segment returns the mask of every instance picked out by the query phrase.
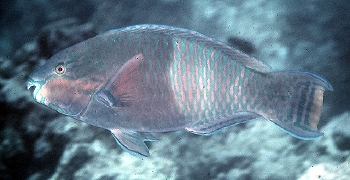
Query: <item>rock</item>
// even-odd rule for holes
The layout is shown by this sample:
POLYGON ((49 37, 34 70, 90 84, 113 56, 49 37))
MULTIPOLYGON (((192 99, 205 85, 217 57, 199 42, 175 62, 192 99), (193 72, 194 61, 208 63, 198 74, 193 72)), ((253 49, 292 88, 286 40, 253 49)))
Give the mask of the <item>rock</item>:
POLYGON ((340 120, 330 122, 328 126, 329 131, 332 130, 332 138, 337 149, 341 151, 349 151, 350 149, 350 125, 350 112, 345 112, 345 113, 335 118, 340 120))
POLYGON ((350 159, 349 159, 345 162, 340 164, 324 163, 319 164, 312 167, 307 170, 299 179, 300 180, 346 180, 350 179, 350 159))
POLYGON ((350 133, 349 128, 350 112, 346 112, 341 115, 334 117, 322 130, 325 134, 324 139, 321 144, 317 143, 313 146, 324 146, 326 153, 320 156, 324 156, 324 155, 328 156, 327 160, 317 160, 318 164, 313 165, 305 171, 299 179, 300 180, 311 180, 315 179, 326 180, 336 179, 345 180, 350 178, 350 157, 349 155, 350 149, 347 148, 349 143, 348 138, 350 133))
POLYGON ((38 39, 38 43, 40 51, 40 55, 46 58, 50 58, 54 54, 61 50, 80 42, 96 35, 96 34, 91 23, 83 24, 78 23, 78 20, 74 18, 66 18, 68 19, 63 19, 50 24, 44 27, 41 32, 38 39))
POLYGON ((2 129, 2 133, 0 135, 0 160, 1 158, 0 165, 0 179, 5 179, 3 180, 15 178, 18 179, 22 179, 26 177, 25 174, 18 174, 13 170, 16 168, 26 168, 29 164, 29 159, 27 155, 26 157, 26 151, 24 143, 22 138, 19 132, 14 129, 10 127, 6 127, 5 129, 2 129))

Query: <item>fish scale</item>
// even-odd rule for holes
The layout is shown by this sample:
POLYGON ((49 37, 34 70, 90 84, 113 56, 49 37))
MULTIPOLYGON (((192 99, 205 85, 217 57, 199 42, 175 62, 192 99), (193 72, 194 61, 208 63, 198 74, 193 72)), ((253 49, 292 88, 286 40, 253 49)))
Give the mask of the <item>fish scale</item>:
POLYGON ((233 61, 227 61, 227 57, 222 54, 222 52, 219 52, 199 43, 192 39, 186 41, 179 39, 174 40, 178 43, 174 51, 175 62, 172 63, 171 70, 173 72, 177 72, 176 74, 172 73, 171 79, 173 79, 175 98, 181 110, 187 117, 189 122, 193 121, 214 120, 220 117, 224 117, 233 112, 240 110, 237 108, 229 108, 234 98, 239 99, 241 104, 242 100, 242 97, 237 97, 236 93, 229 93, 230 91, 221 88, 219 92, 218 87, 226 86, 226 82, 236 78, 237 77, 240 83, 236 87, 244 88, 241 73, 242 70, 229 69, 228 67, 234 67, 238 69, 233 63, 233 61), (199 74, 195 78, 191 74, 199 74), (224 102, 222 97, 228 97, 224 102), (203 66, 197 66, 199 60, 199 64, 203 64, 203 66), (202 107, 199 109, 194 109, 194 107, 202 107), (198 104, 205 104, 205 106, 201 106, 198 104), (199 94, 192 95, 194 93, 201 93, 199 94), (177 85, 182 83, 182 86, 177 85))
POLYGON ((34 90, 33 95, 36 101, 52 108, 63 114, 110 131, 120 147, 134 155, 143 156, 149 156, 149 151, 144 141, 153 141, 158 139, 150 133, 172 131, 184 129, 196 134, 209 135, 226 127, 261 117, 268 119, 292 135, 302 139, 312 139, 323 135, 316 129, 321 115, 324 90, 332 90, 331 86, 326 80, 312 73, 291 71, 279 72, 271 72, 271 68, 259 61, 221 42, 194 31, 162 25, 137 25, 116 30, 109 31, 68 48, 51 57, 43 66, 39 67, 31 74, 27 83, 27 87, 34 90))

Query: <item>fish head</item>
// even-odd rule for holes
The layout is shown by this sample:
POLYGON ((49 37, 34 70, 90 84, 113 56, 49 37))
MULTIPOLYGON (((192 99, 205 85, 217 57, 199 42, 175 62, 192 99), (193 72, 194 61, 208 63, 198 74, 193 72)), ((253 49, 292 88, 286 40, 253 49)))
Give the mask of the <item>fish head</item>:
POLYGON ((71 116, 76 116, 80 114, 88 104, 93 94, 102 83, 103 80, 96 78, 89 68, 83 69, 85 68, 80 61, 76 57, 71 55, 68 51, 61 51, 43 64, 37 67, 29 77, 27 84, 27 89, 33 90, 33 96, 36 102, 43 104, 63 114, 71 116))

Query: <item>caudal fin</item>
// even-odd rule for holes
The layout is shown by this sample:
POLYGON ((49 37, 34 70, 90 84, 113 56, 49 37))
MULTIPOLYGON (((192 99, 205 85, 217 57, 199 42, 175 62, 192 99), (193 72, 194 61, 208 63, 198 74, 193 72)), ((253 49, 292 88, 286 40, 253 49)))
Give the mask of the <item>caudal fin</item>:
POLYGON ((324 79, 312 73, 298 72, 279 72, 277 73, 272 73, 267 75, 267 82, 264 88, 260 101, 261 106, 258 109, 258 114, 262 115, 270 120, 292 135, 302 139, 311 139, 323 136, 317 129, 318 122, 319 122, 323 104, 323 94, 325 90, 333 90, 331 85, 324 79))

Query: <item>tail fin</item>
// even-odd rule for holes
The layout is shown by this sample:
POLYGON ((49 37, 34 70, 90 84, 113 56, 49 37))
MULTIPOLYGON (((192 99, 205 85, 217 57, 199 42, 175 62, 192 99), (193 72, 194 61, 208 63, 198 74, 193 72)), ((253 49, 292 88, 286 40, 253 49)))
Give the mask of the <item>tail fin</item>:
POLYGON ((275 73, 267 74, 267 83, 264 88, 264 92, 260 102, 261 105, 257 113, 267 118, 295 137, 302 139, 311 139, 323 136, 317 129, 318 122, 319 122, 323 104, 323 94, 325 90, 333 90, 331 85, 324 79, 312 73, 300 72, 279 72, 275 73))

